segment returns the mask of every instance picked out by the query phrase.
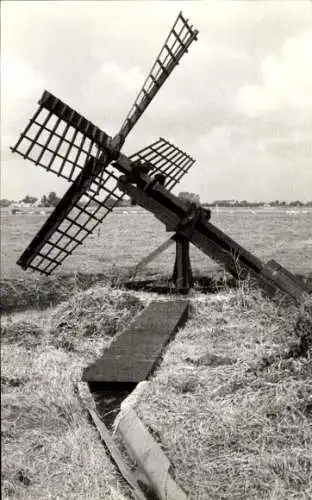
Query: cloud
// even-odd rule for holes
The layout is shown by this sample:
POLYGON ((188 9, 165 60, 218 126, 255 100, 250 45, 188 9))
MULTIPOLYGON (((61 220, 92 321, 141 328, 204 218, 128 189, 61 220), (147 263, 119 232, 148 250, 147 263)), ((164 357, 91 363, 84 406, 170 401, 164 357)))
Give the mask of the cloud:
POLYGON ((4 99, 17 98, 27 98, 33 91, 41 88, 43 81, 42 76, 24 63, 16 59, 12 58, 8 60, 2 60, 2 65, 1 90, 4 94, 4 99))
POLYGON ((1 120, 2 124, 1 143, 1 159, 3 168, 3 161, 8 160, 12 156, 9 149, 16 141, 17 124, 21 118, 25 121, 29 119, 29 113, 33 111, 28 106, 29 99, 35 94, 40 95, 43 83, 43 79, 41 75, 18 59, 13 58, 7 59, 2 57, 1 64, 1 120))
POLYGON ((18 176, 31 177, 33 187, 39 194, 46 191, 48 185, 58 191, 57 179, 52 176, 50 181, 41 169, 11 155, 7 146, 13 144, 35 110, 38 99, 45 88, 112 135, 117 132, 143 83, 178 11, 182 9, 200 31, 198 43, 194 43, 129 136, 125 146, 125 153, 131 153, 163 136, 194 156, 198 162, 178 190, 195 190, 205 199, 241 197, 258 199, 262 197, 282 198, 293 194, 293 185, 296 189, 295 198, 308 198, 308 165, 311 152, 306 145, 311 137, 312 122, 309 60, 311 52, 310 29, 312 9, 308 2, 133 2, 64 1, 60 2, 2 2, 2 56, 6 90, 2 94, 2 138, 4 182, 2 187, 10 198, 23 198, 25 183, 14 181, 18 176))
POLYGON ((136 91, 142 84, 145 75, 141 72, 137 66, 128 69, 124 69, 112 61, 110 61, 103 65, 99 72, 101 79, 110 78, 114 86, 117 84, 116 92, 127 92, 135 90, 136 91))
POLYGON ((3 57, 1 61, 1 100, 2 104, 1 109, 1 117, 5 124, 6 128, 6 134, 11 131, 11 127, 14 129, 14 122, 18 115, 20 109, 23 109, 33 95, 36 94, 40 95, 44 80, 39 72, 35 71, 29 66, 18 59, 13 57, 9 58, 3 57))
POLYGON ((276 111, 290 107, 312 111, 312 65, 310 64, 312 51, 312 36, 311 32, 305 32, 299 36, 287 39, 284 43, 279 57, 268 55, 264 60, 261 66, 261 83, 257 84, 245 85, 239 90, 238 101, 240 107, 248 116, 253 116, 270 111, 276 111))

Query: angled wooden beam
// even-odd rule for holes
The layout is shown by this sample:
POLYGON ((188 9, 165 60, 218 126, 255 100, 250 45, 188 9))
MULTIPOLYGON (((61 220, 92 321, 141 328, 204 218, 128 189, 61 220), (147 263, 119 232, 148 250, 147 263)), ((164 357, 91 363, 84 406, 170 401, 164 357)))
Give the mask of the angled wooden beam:
MULTIPOLYGON (((273 270, 259 259, 207 220, 201 218, 195 223, 193 231, 189 238, 191 242, 203 252, 221 265, 236 278, 244 279, 249 275, 257 281, 264 291, 272 296, 277 288, 292 297, 295 301, 299 302, 306 290, 304 286, 290 278, 290 273, 273 270)), ((129 195, 137 204, 150 211, 171 230, 178 230, 180 221, 187 216, 187 207, 179 198, 168 192, 160 185, 155 185, 148 194, 138 186, 134 185, 130 182, 119 182, 118 186, 120 190, 129 195)))
POLYGON ((151 262, 155 259, 163 252, 175 243, 175 241, 174 236, 172 236, 164 242, 149 254, 137 264, 131 273, 131 276, 134 277, 137 273, 143 269, 151 262))

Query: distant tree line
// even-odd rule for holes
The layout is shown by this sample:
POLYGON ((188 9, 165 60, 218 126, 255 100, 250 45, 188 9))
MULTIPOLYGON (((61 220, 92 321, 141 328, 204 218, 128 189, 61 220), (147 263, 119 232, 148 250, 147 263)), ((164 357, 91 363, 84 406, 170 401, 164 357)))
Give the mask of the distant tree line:
POLYGON ((312 200, 305 203, 299 200, 289 202, 276 200, 268 202, 250 202, 246 200, 239 201, 237 200, 217 200, 210 203, 206 202, 200 204, 200 198, 198 194, 187 192, 180 192, 178 196, 180 198, 194 203, 198 205, 202 205, 204 207, 212 207, 216 206, 229 207, 259 207, 268 205, 274 207, 295 207, 312 206, 312 200))
MULTIPOLYGON (((190 192, 179 192, 178 197, 184 200, 189 201, 198 205, 202 204, 203 207, 212 207, 216 206, 225 207, 259 207, 263 206, 282 207, 312 207, 312 201, 304 202, 297 200, 289 202, 277 200, 266 202, 250 202, 246 200, 239 201, 237 200, 218 200, 211 202, 200 203, 200 195, 190 192)), ((41 207, 55 207, 58 203, 60 199, 55 192, 51 192, 48 194, 42 196, 38 205, 41 207)), ((18 201, 26 204, 33 205, 38 201, 38 198, 28 195, 26 195, 23 199, 18 201)), ((131 206, 131 200, 127 198, 123 198, 117 202, 116 206, 127 207, 131 206)), ((7 207, 17 202, 5 198, 0 200, 0 207, 7 207)), ((116 199, 113 197, 108 197, 105 202, 106 206, 111 207, 115 205, 116 199)), ((93 204, 97 204, 95 200, 93 204)))
POLYGON ((197 194, 189 192, 180 192, 178 196, 180 199, 193 203, 197 205, 200 205, 200 196, 197 194))
POLYGON ((268 202, 251 202, 244 200, 240 201, 236 200, 217 200, 210 203, 203 203, 203 206, 207 206, 214 207, 212 206, 228 207, 259 207, 263 206, 282 207, 301 207, 305 206, 310 207, 312 206, 312 201, 304 202, 299 200, 287 202, 285 201, 281 201, 277 200, 268 202))
POLYGON ((51 192, 47 195, 43 195, 40 201, 40 206, 45 207, 55 207, 58 203, 60 200, 60 199, 56 194, 55 192, 51 192))
POLYGON ((14 203, 12 200, 4 199, 0 199, 0 207, 6 207, 10 206, 13 202, 14 203))

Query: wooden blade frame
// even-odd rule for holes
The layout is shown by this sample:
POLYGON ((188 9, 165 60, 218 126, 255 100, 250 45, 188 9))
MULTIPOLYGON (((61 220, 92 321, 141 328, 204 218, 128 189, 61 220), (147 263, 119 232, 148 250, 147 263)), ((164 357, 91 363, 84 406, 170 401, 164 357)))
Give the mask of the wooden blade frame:
POLYGON ((69 181, 73 181, 82 170, 90 157, 98 158, 101 150, 110 144, 111 138, 96 126, 52 94, 45 90, 39 102, 39 106, 15 145, 11 150, 16 153, 51 172, 69 181))
POLYGON ((194 30, 192 25, 183 16, 181 12, 177 18, 147 78, 121 128, 117 135, 122 143, 125 139, 145 110, 169 76, 173 70, 178 64, 183 55, 187 52, 189 47, 194 40, 197 40, 198 30, 194 30))
POLYGON ((29 267, 44 274, 49 275, 89 236, 112 210, 123 196, 119 191, 116 184, 117 177, 113 168, 106 164, 104 175, 99 176, 95 174, 84 180, 82 172, 71 186, 50 216, 18 260, 18 264, 25 269, 29 267), (114 180, 114 188, 109 187, 110 180, 114 180))
MULTIPOLYGON (((132 162, 119 151, 128 134, 190 45, 196 38, 198 33, 180 13, 175 23, 119 134, 113 139, 81 115, 48 91, 44 92, 39 102, 39 107, 12 150, 26 159, 73 183, 48 219, 18 260, 18 264, 25 269, 29 267, 48 275, 63 262, 103 220, 124 195, 118 189, 116 182, 118 178, 114 172, 114 167, 126 174, 131 174, 132 162), (118 164, 110 165, 117 158, 118 164)), ((163 138, 133 155, 133 159, 151 163, 155 172, 160 172, 166 175, 166 186, 171 190, 195 161, 163 138)), ((142 175, 139 180, 146 186, 152 181, 150 177, 142 175)))
POLYGON ((132 161, 140 160, 143 163, 149 163, 153 168, 149 174, 162 173, 166 177, 164 185, 170 192, 175 186, 189 170, 195 162, 193 158, 163 138, 160 138, 159 140, 135 153, 128 158, 132 161))
POLYGON ((109 164, 116 155, 109 148, 111 138, 97 127, 49 92, 45 91, 39 102, 39 107, 20 137, 12 151, 17 153, 50 171, 72 182, 72 184, 58 205, 18 260, 18 264, 25 269, 29 267, 47 275, 54 271, 95 229, 103 220, 123 196, 116 184, 118 177, 114 168, 109 164))
MULTIPOLYGON (((163 139, 159 140, 136 153, 130 159, 111 148, 110 137, 74 110, 46 91, 40 100, 38 109, 12 150, 42 166, 47 170, 72 182, 72 184, 58 205, 18 260, 18 264, 25 269, 30 268, 45 274, 51 274, 97 227, 124 196, 118 189, 116 182, 119 178, 115 168, 126 174, 131 172, 132 161, 149 162, 153 167, 152 172, 162 172, 167 178, 168 188, 173 187, 195 162, 192 158, 174 145, 163 139), (110 165, 111 160, 118 158, 119 163, 110 165), (70 140, 69 131, 72 135, 70 140)), ((141 180, 145 186, 152 178, 143 175, 141 180)))

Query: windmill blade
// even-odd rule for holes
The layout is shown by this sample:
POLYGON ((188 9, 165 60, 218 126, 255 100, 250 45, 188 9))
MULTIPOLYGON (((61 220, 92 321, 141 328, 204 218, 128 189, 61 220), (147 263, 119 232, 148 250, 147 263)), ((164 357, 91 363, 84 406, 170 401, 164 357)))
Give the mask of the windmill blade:
MULTIPOLYGON (((113 139, 69 106, 47 91, 43 93, 37 110, 12 150, 27 159, 72 183, 68 190, 20 258, 17 263, 25 269, 29 267, 48 275, 68 257, 102 221, 123 196, 118 189, 116 182, 118 178, 114 172, 115 167, 124 174, 131 174, 134 164, 119 150, 125 138, 188 48, 198 33, 180 13, 162 49, 119 134, 113 139), (112 160, 118 160, 114 165, 110 165, 112 160)), ((162 173, 167 176, 166 184, 171 189, 187 171, 194 161, 182 151, 161 138, 160 140, 136 154, 138 160, 152 163, 153 171, 162 173)), ((143 175, 140 179, 148 185, 151 179, 143 175)))
POLYGON ((148 175, 151 175, 157 173, 162 173, 165 177, 165 181, 164 185, 168 191, 172 190, 175 186, 190 169, 195 162, 193 158, 177 147, 168 141, 162 138, 130 156, 129 159, 133 162, 139 160, 150 165, 152 168, 148 175))
POLYGON ((120 178, 116 174, 115 168, 124 173, 131 172, 131 165, 134 161, 139 160, 152 166, 152 173, 163 173, 166 177, 165 184, 169 190, 181 179, 194 163, 194 159, 178 148, 161 137, 159 140, 144 148, 128 158, 120 152, 117 163, 110 165, 110 155, 98 149, 97 157, 90 157, 80 173, 50 216, 18 260, 18 264, 24 269, 31 268, 47 275, 51 274, 97 227, 124 196, 118 189, 116 181, 120 178))
MULTIPOLYGON (((105 169, 92 177, 88 177, 84 170, 75 180, 50 216, 21 256, 17 263, 24 269, 30 268, 39 271, 44 274, 49 275, 88 237, 112 210, 124 194, 119 192, 116 183, 118 178, 112 166, 106 165, 105 169)), ((91 159, 90 163, 96 163, 96 159, 91 159)))
POLYGON ((39 106, 15 145, 11 150, 49 171, 69 181, 73 181, 84 167, 89 158, 99 156, 99 151, 109 146, 111 138, 105 133, 92 123, 52 94, 45 90, 39 102, 39 106))
POLYGON ((117 136, 123 144, 126 137, 169 76, 172 71, 178 64, 183 55, 187 52, 188 48, 194 40, 197 40, 198 30, 194 30, 191 24, 183 17, 181 12, 177 18, 158 56, 146 80, 126 118, 117 136))

